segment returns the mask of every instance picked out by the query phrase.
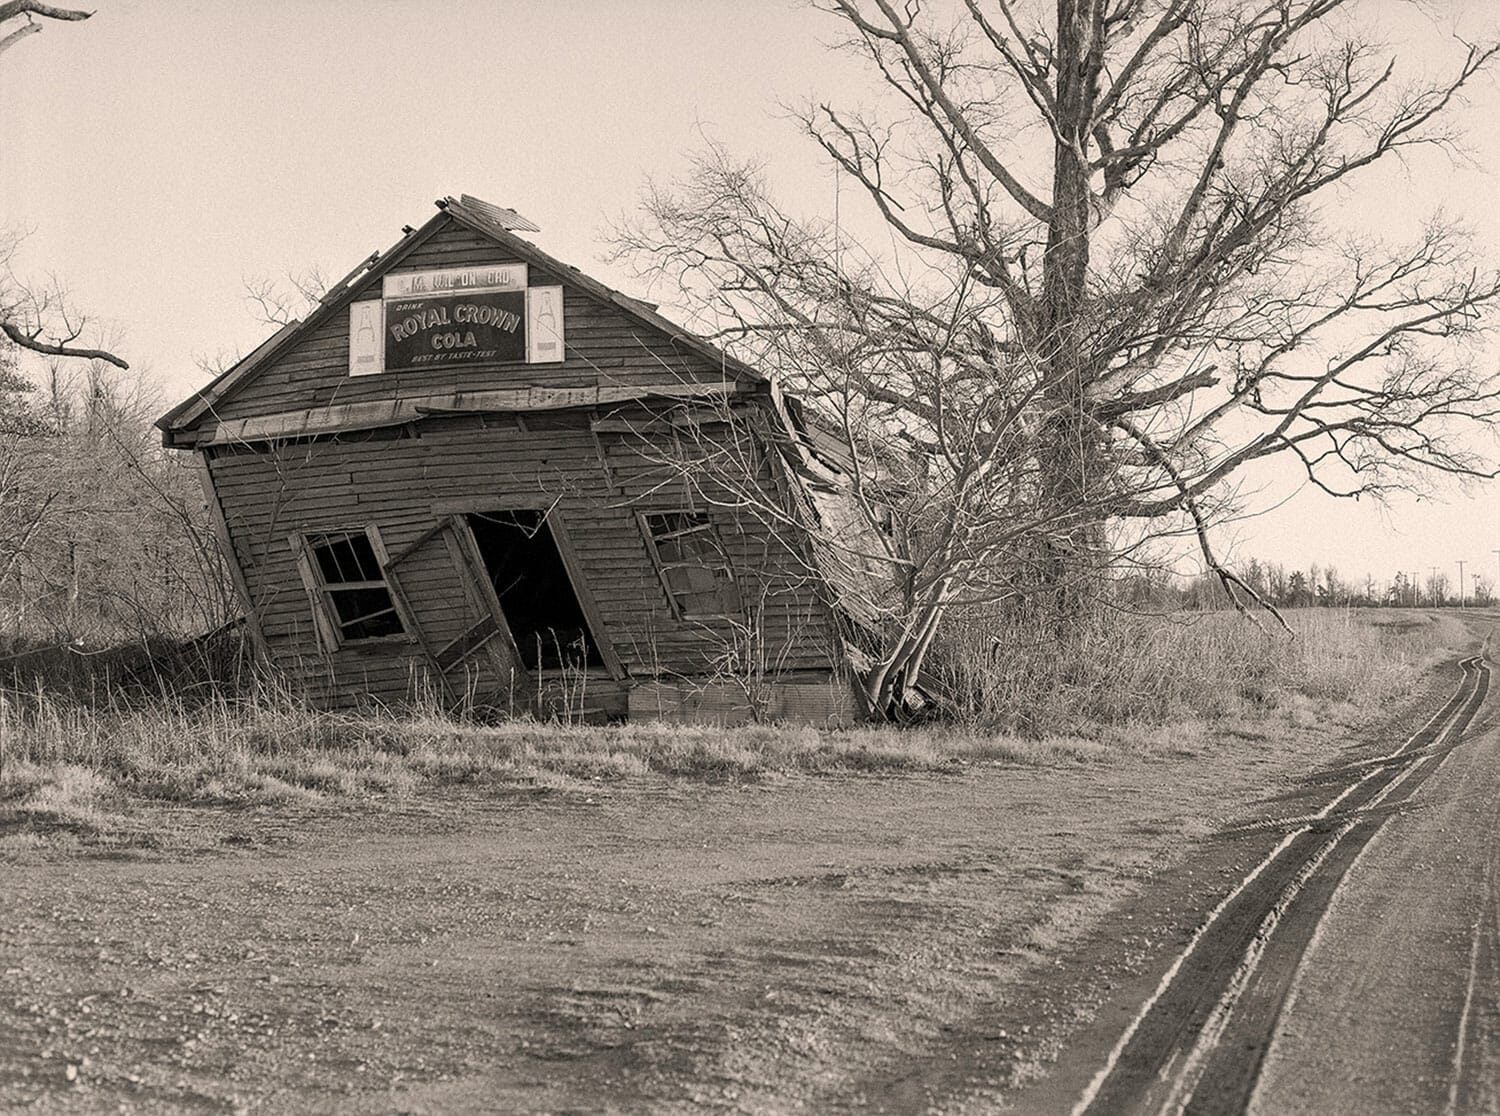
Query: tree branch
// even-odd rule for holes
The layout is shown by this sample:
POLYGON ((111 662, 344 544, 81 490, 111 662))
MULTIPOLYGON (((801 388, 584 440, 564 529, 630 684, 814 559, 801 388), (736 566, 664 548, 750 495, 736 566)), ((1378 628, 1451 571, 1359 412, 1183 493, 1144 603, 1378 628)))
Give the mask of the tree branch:
POLYGON ((43 29, 43 25, 38 23, 27 23, 0 39, 0 54, 8 49, 21 39, 31 34, 39 32, 43 29))
POLYGON ((1214 555, 1208 535, 1208 526, 1202 511, 1183 478, 1165 451, 1145 432, 1125 418, 1115 418, 1110 424, 1128 435, 1140 445, 1162 470, 1166 472, 1179 492, 1178 505, 1188 512, 1193 521, 1201 552, 1207 565, 1219 578, 1236 610, 1260 628, 1260 623, 1248 610, 1235 592, 1236 585, 1257 603, 1272 614, 1289 636, 1295 638, 1295 634, 1279 610, 1236 574, 1222 565, 1214 555))
POLYGON ((129 366, 125 360, 107 351, 98 349, 79 348, 63 344, 55 344, 42 341, 35 335, 28 335, 9 322, 0 321, 0 331, 18 346, 40 354, 73 358, 102 360, 122 369, 128 370, 129 366))
POLYGON ((1001 161, 979 134, 968 117, 950 98, 919 49, 907 26, 899 19, 887 0, 874 0, 887 22, 887 27, 877 26, 860 13, 853 0, 833 0, 840 11, 863 34, 897 44, 907 58, 913 70, 955 131, 962 137, 981 163, 1017 204, 1035 219, 1045 222, 1051 218, 1051 207, 1024 186, 1001 161))
POLYGON ((64 21, 77 21, 89 19, 95 13, 88 11, 61 8, 32 0, 4 0, 0 5, 0 24, 21 15, 34 16, 64 21))
POLYGON ((33 17, 38 16, 48 19, 68 21, 86 20, 92 16, 92 12, 60 8, 32 0, 6 0, 0 3, 0 24, 24 15, 28 22, 0 39, 0 54, 25 37, 41 31, 44 25, 36 22, 33 17))

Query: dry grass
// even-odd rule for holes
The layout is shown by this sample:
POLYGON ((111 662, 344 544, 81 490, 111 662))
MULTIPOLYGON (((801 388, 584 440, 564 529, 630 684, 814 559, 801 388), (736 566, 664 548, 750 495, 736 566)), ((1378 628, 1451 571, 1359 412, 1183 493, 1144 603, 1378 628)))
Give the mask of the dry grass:
POLYGON ((1303 725, 1337 705, 1403 696, 1428 664, 1464 638, 1461 623, 1402 614, 1317 611, 1296 616, 1300 640, 1267 639, 1231 615, 1093 627, 1072 646, 1025 657, 1014 646, 985 659, 983 672, 949 668, 969 707, 965 721, 903 729, 871 727, 832 732, 791 725, 699 726, 636 724, 602 727, 517 721, 486 726, 433 710, 377 711, 359 716, 318 712, 283 694, 265 692, 245 700, 86 702, 41 690, 0 693, 0 830, 40 826, 87 835, 118 829, 118 811, 131 797, 170 801, 309 805, 328 799, 405 795, 430 786, 464 783, 563 786, 648 775, 738 781, 794 774, 952 770, 974 763, 1047 764, 1100 763, 1123 751, 1192 754, 1234 736, 1221 726, 1280 719, 1303 725))
POLYGON ((523 719, 494 725, 469 722, 435 711, 376 711, 362 715, 318 712, 281 695, 268 694, 242 701, 218 700, 192 707, 162 702, 141 708, 94 708, 35 693, 0 700, 0 747, 7 759, 0 777, 0 805, 71 825, 82 825, 122 793, 168 801, 310 803, 322 798, 404 794, 428 785, 478 782, 553 785, 654 775, 737 781, 781 774, 931 770, 978 762, 1039 763, 1101 760, 1106 750, 1097 743, 1070 739, 1023 740, 935 725, 907 730, 874 726, 832 733, 794 725, 691 726, 651 723, 604 726, 546 724, 523 719))
POLYGON ((1034 733, 1073 731, 1097 732, 1110 726, 1162 724, 1193 720, 1255 717, 1280 711, 1290 713, 1308 701, 1363 704, 1404 694, 1437 658, 1469 637, 1456 617, 1381 610, 1305 609, 1288 614, 1296 639, 1278 630, 1259 631, 1234 612, 1178 613, 1160 617, 1105 614, 1061 642, 1052 631, 1010 627, 996 634, 979 624, 965 626, 947 645, 939 668, 968 720, 1034 733))

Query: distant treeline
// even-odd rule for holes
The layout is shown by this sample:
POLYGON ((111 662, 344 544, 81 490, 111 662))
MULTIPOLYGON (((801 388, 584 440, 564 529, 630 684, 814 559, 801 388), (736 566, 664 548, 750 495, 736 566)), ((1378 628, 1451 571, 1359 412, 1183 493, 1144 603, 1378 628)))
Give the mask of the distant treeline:
MULTIPOLYGON (((1232 564, 1235 572, 1264 600, 1278 607, 1455 607, 1461 604, 1488 606, 1495 602, 1495 576, 1468 570, 1462 601, 1454 578, 1441 571, 1398 571, 1381 579, 1368 572, 1348 578, 1333 565, 1312 563, 1305 569, 1250 558, 1232 564)), ((1210 572, 1186 579, 1164 570, 1129 574, 1118 581, 1118 592, 1126 603, 1143 606, 1206 609, 1224 608, 1228 601, 1219 578, 1210 572)))

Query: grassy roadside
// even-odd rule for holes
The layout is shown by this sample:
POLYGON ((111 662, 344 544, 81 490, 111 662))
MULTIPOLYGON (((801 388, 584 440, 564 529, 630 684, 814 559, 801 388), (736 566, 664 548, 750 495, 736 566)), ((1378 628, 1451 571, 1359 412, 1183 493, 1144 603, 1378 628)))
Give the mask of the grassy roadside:
POLYGON ((301 806, 409 795, 454 783, 556 787, 650 776, 679 779, 752 780, 787 774, 945 771, 975 764, 1100 764, 1124 754, 1202 746, 1224 737, 1224 726, 1314 723, 1337 707, 1400 699, 1417 683, 1422 671, 1465 637, 1455 618, 1412 613, 1309 610, 1293 616, 1297 640, 1261 634, 1232 614, 1118 621, 1091 628, 1076 645, 1045 656, 1010 647, 985 675, 961 671, 954 684, 968 687, 975 714, 965 721, 904 729, 873 727, 828 731, 789 725, 707 726, 640 724, 599 727, 519 721, 487 726, 428 710, 347 715, 316 712, 283 695, 268 692, 243 700, 83 703, 41 691, 0 693, 0 843, 35 843, 41 833, 105 842, 126 831, 122 817, 132 801, 301 806), (977 709, 1021 707, 1033 710, 1023 725, 984 723, 977 709))

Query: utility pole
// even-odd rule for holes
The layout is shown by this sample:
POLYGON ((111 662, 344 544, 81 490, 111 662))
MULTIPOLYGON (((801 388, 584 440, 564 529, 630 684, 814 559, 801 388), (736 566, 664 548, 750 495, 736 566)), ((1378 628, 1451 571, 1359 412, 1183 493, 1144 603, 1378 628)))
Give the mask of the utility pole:
POLYGON ((1430 606, 1437 607, 1439 603, 1437 596, 1437 582, 1436 580, 1438 567, 1430 567, 1431 577, 1429 584, 1430 606))
POLYGON ((1465 606, 1465 593, 1464 572, 1465 560, 1457 560, 1459 572, 1459 582, 1460 598, 1459 607, 1461 611, 1465 606))

